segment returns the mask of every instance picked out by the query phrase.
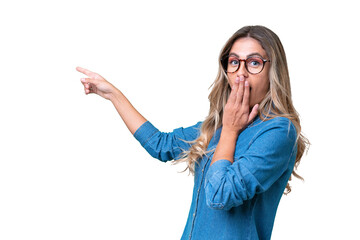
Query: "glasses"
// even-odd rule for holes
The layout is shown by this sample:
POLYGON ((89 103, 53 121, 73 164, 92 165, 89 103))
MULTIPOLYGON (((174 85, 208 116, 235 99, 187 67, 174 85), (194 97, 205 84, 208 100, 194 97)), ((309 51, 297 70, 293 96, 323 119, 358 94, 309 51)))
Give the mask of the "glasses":
POLYGON ((234 56, 226 56, 221 59, 221 63, 223 68, 225 72, 229 73, 233 73, 237 71, 238 71, 239 68, 242 60, 243 61, 245 62, 245 67, 248 72, 252 74, 257 74, 261 72, 264 68, 266 62, 270 62, 270 60, 266 60, 260 57, 256 56, 249 57, 246 59, 239 59, 238 57, 234 56))

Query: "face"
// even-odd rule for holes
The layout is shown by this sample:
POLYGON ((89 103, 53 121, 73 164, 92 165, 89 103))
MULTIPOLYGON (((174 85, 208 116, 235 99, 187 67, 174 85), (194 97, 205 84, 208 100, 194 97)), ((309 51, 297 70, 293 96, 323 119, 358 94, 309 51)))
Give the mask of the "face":
MULTIPOLYGON (((249 82, 250 90, 250 108, 262 101, 269 89, 269 77, 268 79, 269 71, 269 63, 265 63, 263 70, 257 74, 252 74, 247 71, 245 67, 245 62, 241 60, 239 69, 233 73, 227 73, 229 83, 231 88, 236 78, 243 76, 245 80, 249 82)), ((241 38, 235 41, 229 53, 229 56, 234 56, 240 59, 246 59, 250 56, 260 57, 264 59, 269 60, 269 59, 265 51, 257 40, 249 37, 241 38)))

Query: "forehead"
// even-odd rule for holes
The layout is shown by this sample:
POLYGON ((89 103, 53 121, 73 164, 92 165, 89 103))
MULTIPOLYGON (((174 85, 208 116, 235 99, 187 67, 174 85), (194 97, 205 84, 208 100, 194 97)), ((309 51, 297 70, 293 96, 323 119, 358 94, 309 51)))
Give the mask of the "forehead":
POLYGON ((236 40, 232 46, 232 47, 229 54, 234 53, 240 56, 240 58, 245 58, 249 55, 256 53, 260 54, 263 57, 267 57, 266 51, 262 48, 261 44, 255 39, 250 37, 245 37, 247 38, 241 38, 236 40))

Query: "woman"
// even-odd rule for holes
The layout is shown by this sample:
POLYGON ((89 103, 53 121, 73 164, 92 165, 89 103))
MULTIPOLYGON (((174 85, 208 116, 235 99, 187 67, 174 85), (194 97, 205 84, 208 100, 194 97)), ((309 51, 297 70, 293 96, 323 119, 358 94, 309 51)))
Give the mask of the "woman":
POLYGON ((81 79, 86 94, 95 93, 111 101, 131 132, 147 151, 154 157, 164 161, 174 159, 178 162, 186 162, 189 170, 195 177, 192 203, 182 239, 270 239, 277 207, 285 189, 290 192, 289 181, 292 175, 300 178, 295 171, 308 144, 307 139, 302 135, 299 117, 292 103, 289 77, 285 53, 277 35, 263 26, 248 26, 240 29, 228 40, 221 52, 219 59, 219 71, 209 96, 210 104, 209 114, 205 120, 187 128, 179 128, 170 133, 162 133, 136 111, 121 92, 99 75, 82 68, 76 69, 89 77, 81 79))

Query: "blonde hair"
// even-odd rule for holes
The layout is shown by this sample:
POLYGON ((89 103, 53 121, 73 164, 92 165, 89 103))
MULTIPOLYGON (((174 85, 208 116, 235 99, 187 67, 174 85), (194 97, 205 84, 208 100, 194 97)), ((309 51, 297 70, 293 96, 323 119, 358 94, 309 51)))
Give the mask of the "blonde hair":
MULTIPOLYGON (((209 113, 202 124, 199 137, 191 142, 191 146, 188 150, 184 150, 181 158, 174 163, 187 162, 187 168, 183 171, 189 170, 193 175, 196 161, 208 153, 207 148, 211 139, 215 132, 222 124, 223 111, 231 90, 226 74, 221 64, 221 59, 229 53, 235 41, 240 38, 249 37, 257 40, 266 52, 271 61, 269 75, 270 86, 268 92, 259 105, 259 113, 260 119, 264 121, 272 119, 279 116, 288 118, 292 122, 296 129, 297 133, 297 152, 294 169, 292 175, 303 180, 301 176, 296 173, 297 168, 304 153, 310 144, 307 138, 301 132, 301 128, 299 116, 292 103, 290 81, 287 64, 286 55, 280 40, 276 34, 266 27, 260 26, 247 26, 240 29, 227 41, 220 54, 219 59, 219 68, 217 76, 211 87, 213 87, 209 95, 210 107, 209 113)), ((288 181, 285 194, 289 193, 292 190, 288 181)))

